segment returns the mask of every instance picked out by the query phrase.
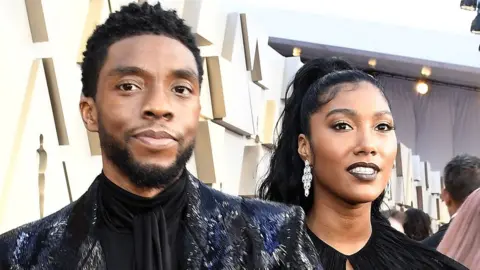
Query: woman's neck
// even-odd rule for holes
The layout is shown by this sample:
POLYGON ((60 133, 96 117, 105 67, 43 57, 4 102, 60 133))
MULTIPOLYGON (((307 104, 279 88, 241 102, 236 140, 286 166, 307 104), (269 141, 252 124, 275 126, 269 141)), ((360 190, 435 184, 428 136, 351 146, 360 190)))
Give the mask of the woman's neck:
POLYGON ((368 241, 372 233, 371 220, 371 203, 353 205, 346 202, 330 192, 323 190, 315 190, 315 198, 313 206, 308 215, 307 220, 308 226, 312 232, 324 242, 343 254, 348 255, 354 254, 363 248, 368 241))

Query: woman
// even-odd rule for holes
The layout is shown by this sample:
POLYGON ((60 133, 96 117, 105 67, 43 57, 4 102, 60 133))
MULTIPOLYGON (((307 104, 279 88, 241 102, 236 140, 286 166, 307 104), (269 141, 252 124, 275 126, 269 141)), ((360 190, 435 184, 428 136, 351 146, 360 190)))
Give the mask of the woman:
POLYGON ((470 194, 462 205, 455 218, 452 222, 438 248, 438 251, 460 262, 472 270, 480 270, 480 232, 479 228, 480 224, 480 189, 478 189, 471 194, 470 194))
POLYGON ((429 237, 432 233, 430 216, 421 210, 420 209, 410 208, 405 212, 406 218, 403 224, 404 231, 407 236, 411 239, 417 241, 421 241, 429 237))
POLYGON ((307 224, 324 269, 335 270, 358 269, 464 269, 463 267, 442 254, 424 247, 390 227, 387 221, 380 212, 384 191, 391 173, 396 155, 397 143, 394 124, 389 105, 377 80, 363 72, 352 68, 347 62, 333 58, 325 60, 317 59, 307 62, 297 73, 287 93, 287 99, 282 119, 282 129, 271 161, 269 173, 260 188, 260 198, 302 206, 307 214, 307 224))

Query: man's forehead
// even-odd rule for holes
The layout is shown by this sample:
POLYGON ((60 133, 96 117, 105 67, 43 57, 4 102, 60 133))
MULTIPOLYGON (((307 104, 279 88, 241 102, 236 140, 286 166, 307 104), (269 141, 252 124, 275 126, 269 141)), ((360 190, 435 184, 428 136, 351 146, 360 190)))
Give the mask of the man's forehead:
POLYGON ((106 64, 112 69, 120 67, 136 67, 140 69, 153 72, 160 68, 170 70, 197 70, 196 62, 192 52, 180 42, 174 39, 168 37, 155 35, 143 35, 127 38, 119 41, 111 45, 108 51, 106 64))

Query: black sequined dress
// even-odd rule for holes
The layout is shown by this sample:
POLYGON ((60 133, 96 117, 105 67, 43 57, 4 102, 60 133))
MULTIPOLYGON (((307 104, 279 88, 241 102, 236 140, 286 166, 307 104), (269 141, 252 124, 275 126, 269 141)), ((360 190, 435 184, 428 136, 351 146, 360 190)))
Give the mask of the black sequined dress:
POLYGON ((347 259, 355 270, 378 270, 382 269, 397 270, 425 270, 454 269, 463 270, 467 268, 438 252, 408 238, 388 225, 377 222, 372 222, 372 234, 366 245, 362 249, 356 253, 351 255, 345 255, 339 252, 318 238, 313 232, 309 230, 310 236, 315 246, 324 269, 333 270, 346 270, 347 259))

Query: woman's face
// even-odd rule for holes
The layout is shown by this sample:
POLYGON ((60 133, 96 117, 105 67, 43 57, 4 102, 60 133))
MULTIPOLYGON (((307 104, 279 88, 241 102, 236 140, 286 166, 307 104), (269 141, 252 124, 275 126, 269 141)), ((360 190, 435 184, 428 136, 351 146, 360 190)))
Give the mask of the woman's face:
POLYGON ((333 100, 323 106, 310 117, 310 138, 308 139, 303 135, 299 135, 299 153, 303 159, 308 158, 313 167, 312 171, 316 189, 320 188, 351 204, 367 203, 376 199, 384 190, 390 177, 397 150, 397 143, 392 116, 388 105, 383 95, 377 87, 367 82, 347 83, 336 86, 341 88, 333 100))

